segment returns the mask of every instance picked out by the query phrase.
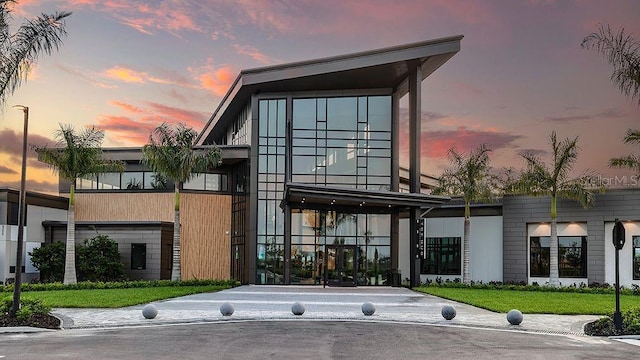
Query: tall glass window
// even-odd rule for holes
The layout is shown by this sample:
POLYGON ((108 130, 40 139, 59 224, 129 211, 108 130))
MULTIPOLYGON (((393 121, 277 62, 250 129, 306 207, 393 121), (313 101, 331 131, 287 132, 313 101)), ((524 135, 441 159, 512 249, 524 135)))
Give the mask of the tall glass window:
MULTIPOLYGON (((558 262, 559 276, 567 278, 587 278, 587 236, 558 236, 558 262)), ((530 237, 530 277, 548 277, 550 272, 550 237, 546 236, 542 237, 530 237)))
POLYGON ((260 100, 259 105, 258 182, 257 221, 257 263, 256 284, 284 284, 284 215, 279 206, 284 190, 285 156, 285 147, 286 99, 275 99, 273 100, 260 100))
POLYGON ((293 99, 292 136, 292 182, 304 183, 375 190, 389 190, 391 181, 391 96, 364 96, 356 97, 293 99))

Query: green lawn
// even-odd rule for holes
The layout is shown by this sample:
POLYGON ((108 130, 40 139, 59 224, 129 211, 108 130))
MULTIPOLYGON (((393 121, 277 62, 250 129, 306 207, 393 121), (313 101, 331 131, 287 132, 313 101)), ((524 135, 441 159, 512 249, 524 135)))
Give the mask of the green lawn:
MULTIPOLYGON (((517 309, 525 313, 558 314, 567 314, 576 315, 580 314, 607 315, 612 313, 615 309, 615 294, 593 294, 562 292, 552 292, 482 289, 464 288, 451 288, 430 286, 416 288, 415 290, 497 312, 505 313, 512 309, 517 309)), ((640 307, 640 296, 626 295, 620 295, 621 311, 634 307, 640 307)))
MULTIPOLYGON (((26 291, 21 293, 21 299, 38 299, 42 301, 44 305, 50 306, 56 308, 116 308, 141 304, 181 296, 200 293, 218 291, 229 288, 228 286, 210 285, 204 286, 179 286, 159 287, 137 288, 113 289, 66 290, 40 291, 26 291)), ((2 297, 7 299, 13 295, 7 294, 2 297)))

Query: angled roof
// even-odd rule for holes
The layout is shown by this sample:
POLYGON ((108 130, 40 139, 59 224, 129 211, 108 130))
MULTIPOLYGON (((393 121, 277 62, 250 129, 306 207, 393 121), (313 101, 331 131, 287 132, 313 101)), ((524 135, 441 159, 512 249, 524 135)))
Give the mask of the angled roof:
POLYGON ((460 50, 460 43, 463 35, 449 37, 345 55, 246 70, 242 70, 197 138, 197 145, 211 144, 215 138, 222 134, 254 93, 314 91, 350 89, 378 89, 389 88, 402 94, 407 91, 406 82, 410 62, 417 62, 421 63, 423 80, 437 69, 460 50))

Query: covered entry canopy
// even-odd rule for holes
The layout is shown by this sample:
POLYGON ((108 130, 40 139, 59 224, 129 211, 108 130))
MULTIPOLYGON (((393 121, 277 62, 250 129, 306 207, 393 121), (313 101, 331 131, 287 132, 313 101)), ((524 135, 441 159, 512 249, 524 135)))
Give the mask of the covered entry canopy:
POLYGON ((283 209, 287 204, 295 208, 302 207, 317 208, 340 207, 358 207, 388 212, 402 211, 412 207, 427 208, 431 208, 449 201, 449 197, 432 195, 417 193, 406 193, 372 190, 355 189, 351 188, 330 187, 296 183, 286 183, 285 188, 284 196, 280 205, 283 209))

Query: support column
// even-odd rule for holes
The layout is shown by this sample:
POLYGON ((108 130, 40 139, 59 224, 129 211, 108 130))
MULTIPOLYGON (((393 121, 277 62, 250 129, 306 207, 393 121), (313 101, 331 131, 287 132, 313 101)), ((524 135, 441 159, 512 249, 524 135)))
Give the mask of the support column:
MULTIPOLYGON (((422 72, 420 63, 417 61, 408 62, 409 69, 408 80, 409 114, 409 142, 410 152, 409 183, 411 193, 420 193, 421 189, 420 179, 421 171, 420 165, 421 159, 421 92, 422 72)), ((419 237, 420 207, 412 207, 410 211, 410 279, 412 287, 420 285, 420 271, 421 261, 418 248, 420 239, 419 237)))

